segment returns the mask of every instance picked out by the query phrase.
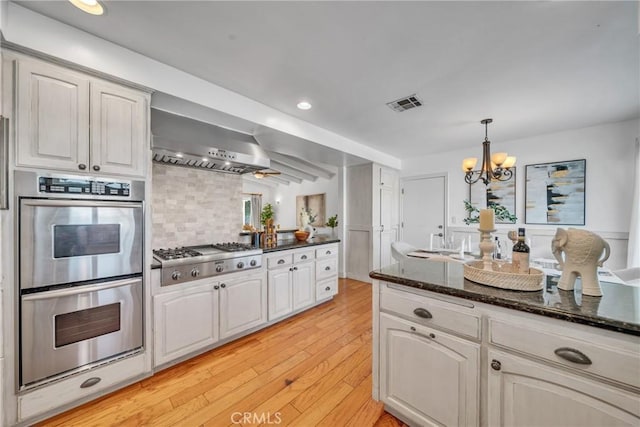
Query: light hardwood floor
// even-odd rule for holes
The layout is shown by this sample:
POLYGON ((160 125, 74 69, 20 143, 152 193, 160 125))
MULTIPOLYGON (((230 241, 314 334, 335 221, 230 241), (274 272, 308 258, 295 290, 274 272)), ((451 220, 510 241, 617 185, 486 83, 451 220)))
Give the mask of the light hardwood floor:
POLYGON ((404 426, 401 422, 383 410, 382 404, 371 399, 371 284, 341 278, 338 295, 333 300, 272 326, 158 373, 149 378, 43 422, 39 426, 142 426, 222 426, 253 425, 304 426, 404 426))

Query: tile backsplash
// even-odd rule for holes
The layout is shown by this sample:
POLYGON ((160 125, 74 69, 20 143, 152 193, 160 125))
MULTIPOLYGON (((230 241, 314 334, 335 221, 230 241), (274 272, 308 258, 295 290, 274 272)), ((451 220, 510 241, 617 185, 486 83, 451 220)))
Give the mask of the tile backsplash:
POLYGON ((161 164, 153 162, 152 213, 153 249, 234 241, 238 241, 238 234, 242 227, 242 176, 161 164))

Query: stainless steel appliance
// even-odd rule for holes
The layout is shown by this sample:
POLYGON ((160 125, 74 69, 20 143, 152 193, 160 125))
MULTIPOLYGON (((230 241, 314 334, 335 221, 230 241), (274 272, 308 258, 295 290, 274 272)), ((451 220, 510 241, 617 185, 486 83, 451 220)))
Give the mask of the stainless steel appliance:
POLYGON ((259 268, 262 266, 262 250, 249 245, 238 243, 221 243, 210 245, 192 246, 180 248, 153 250, 154 257, 161 265, 161 286, 171 285, 189 281, 243 270, 259 268))
POLYGON ((15 181, 18 209, 18 238, 20 302, 20 388, 29 388, 140 350, 143 343, 143 310, 144 182, 15 171, 15 181))
POLYGON ((240 174, 249 173, 269 168, 270 161, 266 153, 259 145, 253 136, 219 127, 212 124, 153 108, 151 108, 151 129, 153 136, 153 161, 167 163, 175 165, 229 173, 240 174))

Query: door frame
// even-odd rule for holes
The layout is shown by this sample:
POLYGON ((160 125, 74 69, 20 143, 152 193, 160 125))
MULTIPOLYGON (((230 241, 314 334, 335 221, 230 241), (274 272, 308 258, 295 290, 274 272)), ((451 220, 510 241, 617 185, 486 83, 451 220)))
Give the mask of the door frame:
POLYGON ((400 177, 400 184, 399 193, 400 198, 399 209, 400 220, 399 229, 399 240, 403 242, 404 236, 404 184, 408 181, 423 179, 437 178, 442 177, 444 180, 444 198, 443 203, 444 209, 443 234, 445 239, 447 238, 449 229, 449 223, 448 219, 449 209, 449 191, 448 172, 438 172, 440 173, 425 174, 400 177))

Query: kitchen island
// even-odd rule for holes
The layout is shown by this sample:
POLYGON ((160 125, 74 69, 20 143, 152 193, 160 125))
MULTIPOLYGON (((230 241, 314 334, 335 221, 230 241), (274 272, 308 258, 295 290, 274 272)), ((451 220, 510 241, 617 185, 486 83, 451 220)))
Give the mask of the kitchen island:
POLYGON ((463 264, 418 259, 401 262, 369 273, 373 279, 374 375, 373 397, 382 401, 390 412, 413 425, 639 425, 640 415, 640 288, 601 281, 603 297, 582 297, 579 286, 575 291, 559 291, 550 278, 542 291, 528 292, 503 290, 474 283, 463 278, 463 264))

